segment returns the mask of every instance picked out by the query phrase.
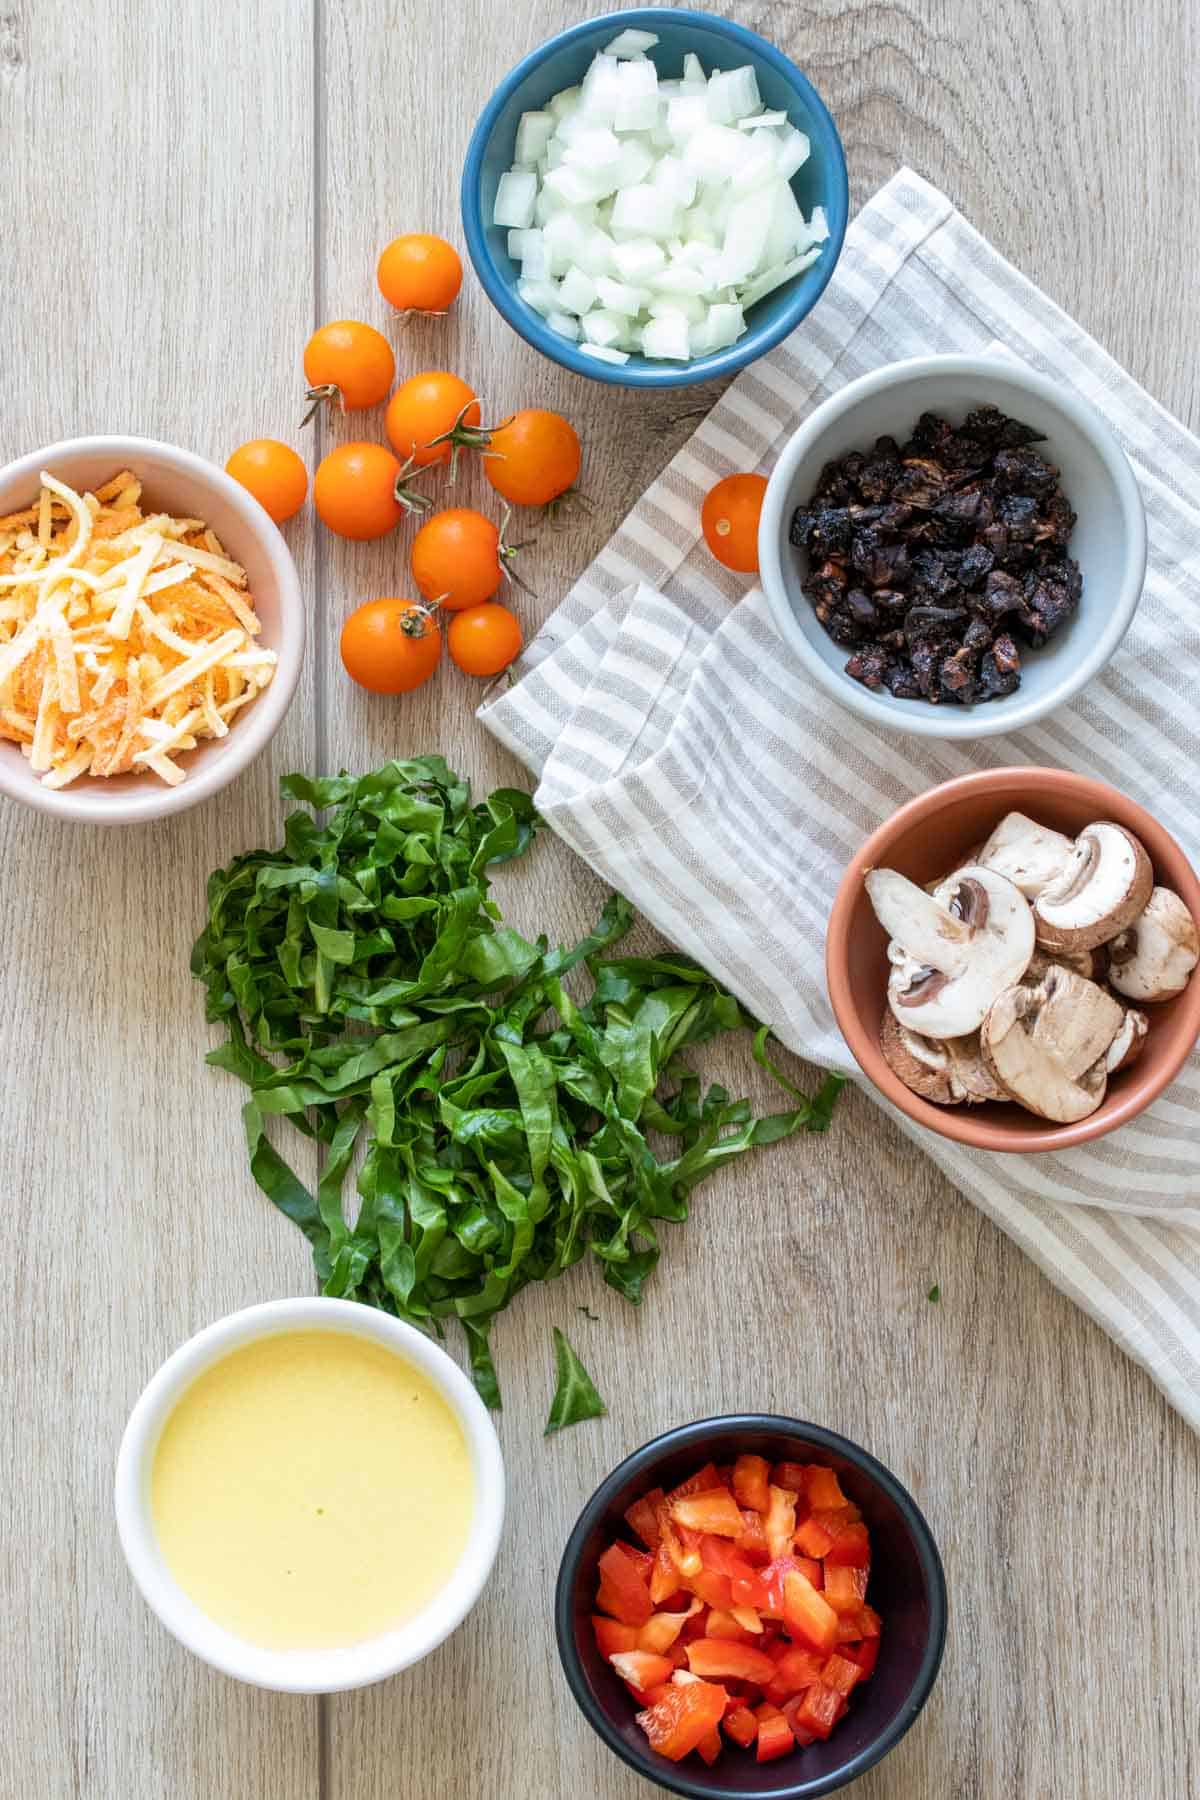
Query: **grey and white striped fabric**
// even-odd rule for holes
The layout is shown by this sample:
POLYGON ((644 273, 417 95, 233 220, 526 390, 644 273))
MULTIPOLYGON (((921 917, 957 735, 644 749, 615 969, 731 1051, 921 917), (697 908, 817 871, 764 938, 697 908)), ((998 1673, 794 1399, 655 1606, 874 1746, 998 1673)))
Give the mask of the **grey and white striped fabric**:
MULTIPOLYGON (((829 1009, 822 967, 823 932, 841 869, 864 836, 908 798, 945 779, 989 765, 1045 763, 1102 776, 1141 801, 1200 860, 1200 743, 1192 726, 1200 677, 1200 445, 1052 303, 1006 263, 933 188, 905 169, 859 213, 822 303, 783 346, 740 376, 567 596, 519 664, 517 683, 481 708, 480 718, 538 777, 537 803, 549 824, 606 879, 627 894, 668 938, 703 961, 804 1058, 856 1073, 829 1009), (811 682, 774 632, 763 596, 721 572, 697 537, 700 500, 714 478, 733 469, 766 468, 801 416, 848 380, 892 360, 933 351, 975 351, 992 346, 1055 376, 1105 413, 1132 461, 1146 502, 1150 541, 1148 582, 1135 624, 1114 662, 1072 707, 1029 731, 966 745, 893 738, 840 709, 811 682)), ((893 1115, 956 1184, 1146 1368, 1195 1429, 1200 1426, 1200 1059, 1195 1053, 1183 1076, 1144 1116, 1096 1145, 1046 1157, 988 1157, 937 1138, 893 1115)))

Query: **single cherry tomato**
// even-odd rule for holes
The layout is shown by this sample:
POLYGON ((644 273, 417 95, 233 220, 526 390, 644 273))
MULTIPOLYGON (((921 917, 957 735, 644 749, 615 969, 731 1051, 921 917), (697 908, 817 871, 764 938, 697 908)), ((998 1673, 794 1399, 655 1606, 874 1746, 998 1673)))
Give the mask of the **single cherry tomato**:
POLYGON ((567 420, 554 412, 527 408, 490 432, 484 466, 489 482, 498 493, 514 504, 534 506, 547 504, 563 495, 576 482, 582 455, 578 436, 567 420))
POLYGON ((307 423, 322 403, 337 399, 343 412, 361 410, 384 401, 395 377, 395 358, 388 340, 370 325, 351 320, 340 320, 321 327, 312 335, 304 351, 303 368, 309 385, 306 399, 312 404, 303 422, 307 423))
POLYGON ((498 603, 490 602, 455 613, 448 624, 447 641, 450 656, 457 666, 467 674, 478 676, 493 676, 507 667, 519 653, 523 641, 520 625, 511 611, 498 603))
POLYGON ((225 466, 227 473, 250 493, 277 524, 292 518, 304 503, 308 489, 308 473, 304 462, 292 448, 277 440, 263 438, 246 442, 232 453, 225 466))
POLYGON ((480 604, 494 594, 507 572, 522 587, 521 577, 509 568, 516 553, 527 545, 510 546, 503 540, 509 512, 499 527, 479 512, 465 508, 450 508, 433 515, 421 527, 412 543, 411 562, 414 580, 423 597, 439 602, 447 611, 457 611, 480 604))
POLYGON ((323 458, 316 471, 313 487, 314 505, 323 523, 340 536, 357 540, 380 538, 395 527, 405 510, 394 494, 402 470, 398 459, 382 446, 368 442, 352 442, 338 446, 323 458))
POLYGON ((374 693, 393 694, 408 692, 423 684, 436 669, 441 650, 441 632, 428 610, 405 598, 385 597, 361 605, 345 620, 340 639, 340 656, 349 675, 362 687, 374 693))
POLYGON ((479 427, 481 415, 474 391, 456 375, 443 371, 429 371, 409 378, 396 389, 388 405, 385 421, 388 438, 399 456, 421 467, 448 463, 462 441, 453 434, 479 427))
POLYGON ((385 299, 398 310, 445 313, 460 291, 463 271, 460 258, 452 246, 439 236, 422 233, 409 233, 399 236, 387 245, 380 257, 377 270, 378 285, 385 299))
POLYGON ((742 573, 753 573, 758 571, 758 527, 767 480, 760 474, 733 474, 718 481, 705 497, 701 511, 702 531, 711 553, 725 568, 742 573))

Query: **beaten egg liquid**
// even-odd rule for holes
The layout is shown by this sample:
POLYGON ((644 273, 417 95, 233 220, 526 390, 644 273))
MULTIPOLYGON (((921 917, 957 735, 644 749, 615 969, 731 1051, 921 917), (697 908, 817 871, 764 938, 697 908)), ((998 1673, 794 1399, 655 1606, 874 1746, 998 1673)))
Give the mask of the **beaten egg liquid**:
POLYGON ((386 1631, 411 1617, 446 1583, 464 1550, 475 1505, 474 1479, 465 1434, 441 1393, 413 1364, 379 1344, 348 1333, 314 1329, 270 1335, 235 1351, 209 1368, 185 1391, 163 1428, 151 1474, 151 1510, 162 1555, 179 1585, 210 1619, 250 1643, 276 1650, 345 1647, 386 1631))

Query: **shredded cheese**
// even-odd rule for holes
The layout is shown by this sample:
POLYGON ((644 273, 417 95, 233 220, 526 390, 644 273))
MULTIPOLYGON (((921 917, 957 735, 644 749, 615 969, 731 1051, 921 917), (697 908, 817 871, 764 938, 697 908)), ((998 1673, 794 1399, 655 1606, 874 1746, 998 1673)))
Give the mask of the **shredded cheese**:
POLYGON ((172 787, 187 777, 176 757, 204 740, 225 737, 235 716, 272 681, 276 655, 255 642, 261 628, 244 573, 203 520, 142 514, 140 482, 126 469, 85 495, 44 472, 34 504, 0 519, 0 737, 17 745, 47 786, 58 789, 83 778, 150 771, 172 787))

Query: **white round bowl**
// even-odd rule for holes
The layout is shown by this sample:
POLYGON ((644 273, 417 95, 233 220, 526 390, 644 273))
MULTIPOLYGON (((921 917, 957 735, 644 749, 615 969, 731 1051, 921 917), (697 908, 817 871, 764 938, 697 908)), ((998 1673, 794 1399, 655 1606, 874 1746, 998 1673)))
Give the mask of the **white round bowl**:
POLYGON ((390 1676, 425 1657, 459 1625, 481 1594, 498 1552, 505 1507, 505 1479, 500 1445, 489 1414, 469 1380, 446 1353, 419 1331, 389 1315, 355 1302, 314 1297, 266 1302, 229 1315, 198 1333, 167 1359, 136 1402, 122 1440, 116 1468, 115 1507, 122 1549, 144 1598, 168 1630, 191 1651, 221 1671, 258 1687, 298 1693, 326 1693, 365 1686, 390 1676), (163 1426, 187 1387, 211 1365, 247 1343, 272 1335, 303 1329, 354 1333, 398 1354, 417 1367, 438 1389, 464 1430, 478 1497, 469 1537, 458 1564, 445 1587, 412 1618, 390 1631, 342 1649, 279 1651, 250 1644, 219 1625, 199 1609, 173 1578, 159 1550, 150 1507, 151 1470, 163 1426))
POLYGON ((1145 511, 1131 467, 1108 427, 1092 408, 1041 375, 998 357, 938 356, 901 361, 852 381, 817 408, 784 447, 768 483, 761 515, 759 538, 760 579, 779 631, 816 681, 840 704, 880 727, 900 733, 947 739, 972 739, 1016 731, 1053 712, 1083 688, 1107 664, 1128 629, 1142 592, 1146 558, 1145 511), (867 450, 881 434, 905 442, 922 412, 931 411, 959 424, 971 408, 987 403, 1047 434, 1035 448, 1061 470, 1063 491, 1079 517, 1068 548, 1083 572, 1083 593, 1077 613, 1042 649, 1023 654, 1020 686, 1011 696, 970 707, 903 699, 868 689, 843 672, 850 651, 829 638, 801 587, 808 557, 788 542, 793 511, 810 500, 824 464, 856 449, 867 450))
POLYGON ((262 628, 260 643, 277 654, 277 669, 270 685, 235 718, 225 739, 203 741, 179 760, 188 777, 176 787, 168 787, 151 772, 102 778, 83 777, 65 789, 46 789, 15 743, 0 739, 0 792, 60 819, 99 824, 132 824, 152 821, 184 811, 224 788, 263 751, 286 713, 298 682, 305 646, 305 609, 295 565, 280 531, 259 503, 223 470, 191 453, 159 441, 119 436, 94 436, 63 441, 32 453, 0 469, 0 516, 21 509, 35 501, 43 469, 79 490, 91 489, 128 467, 143 483, 146 502, 152 509, 203 519, 220 539, 231 557, 244 566, 262 628))

